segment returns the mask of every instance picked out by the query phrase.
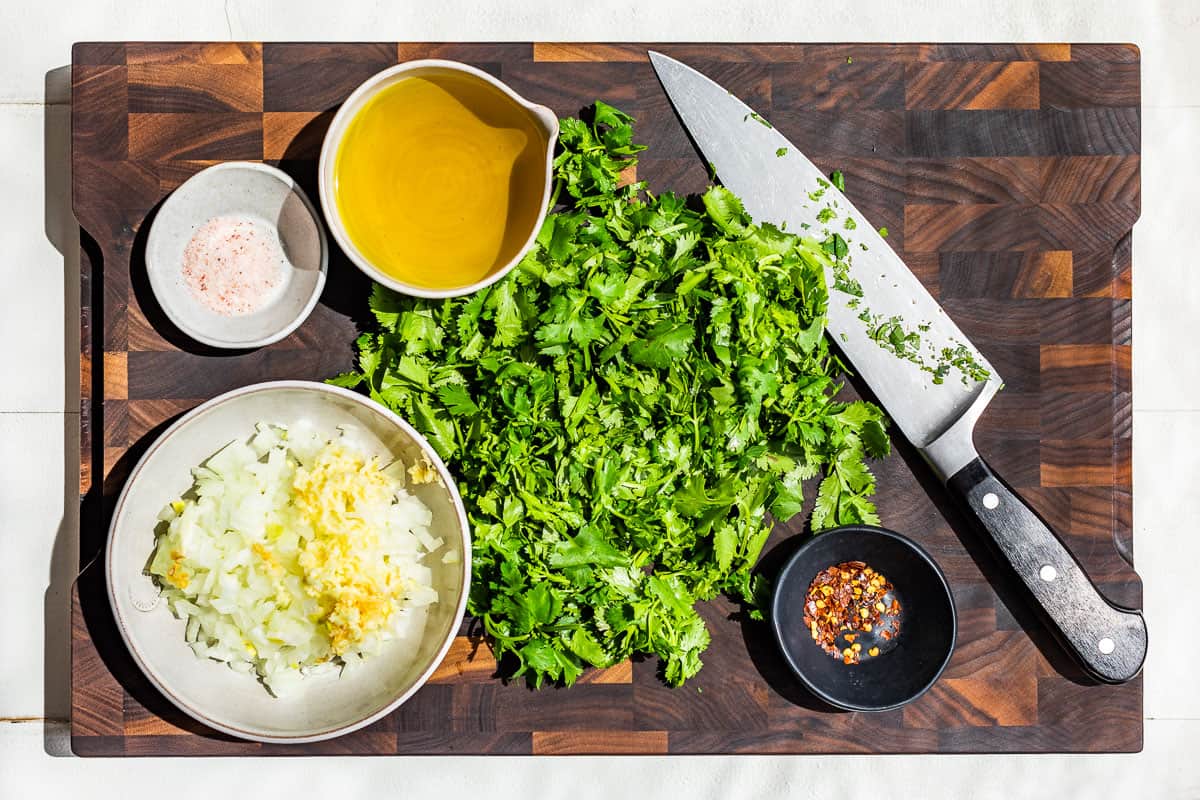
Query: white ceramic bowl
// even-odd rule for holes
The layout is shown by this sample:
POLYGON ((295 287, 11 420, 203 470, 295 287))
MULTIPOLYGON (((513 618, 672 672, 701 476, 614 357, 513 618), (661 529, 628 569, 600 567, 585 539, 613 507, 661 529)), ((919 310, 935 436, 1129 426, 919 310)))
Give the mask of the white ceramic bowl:
POLYGON ((557 116, 550 108, 528 101, 492 75, 469 65, 449 60, 427 59, 406 62, 384 70, 367 79, 346 99, 332 120, 323 142, 318 169, 320 201, 333 238, 354 264, 374 281, 405 295, 429 298, 444 298, 466 295, 490 285, 507 275, 534 243, 547 213, 553 180, 553 155, 559 129, 557 116), (405 283, 381 270, 360 252, 348 235, 336 202, 334 172, 337 153, 346 132, 355 115, 378 92, 406 78, 449 72, 465 74, 495 87, 530 114, 546 136, 545 178, 540 211, 523 245, 510 261, 495 268, 480 280, 469 285, 445 289, 433 289, 405 283))
POLYGON ((318 213, 306 195, 289 175, 271 166, 252 162, 227 162, 208 167, 189 178, 164 201, 152 223, 147 240, 145 258, 150 285, 165 314, 183 333, 209 346, 234 349, 258 347, 278 341, 294 331, 312 312, 324 287, 328 265, 328 246, 318 213), (183 252, 199 227, 219 216, 248 217, 275 228, 285 255, 284 282, 266 305, 248 314, 233 317, 217 313, 195 298, 183 279, 183 252))
POLYGON ((469 587, 471 553, 468 522, 452 478, 428 442, 402 419, 365 397, 345 389, 306 381, 279 381, 248 386, 220 396, 192 410, 166 430, 138 462, 118 500, 109 532, 105 566, 109 594, 117 625, 133 657, 150 681, 181 710, 213 729, 254 741, 296 743, 324 740, 361 728, 389 713, 416 692, 443 659, 462 621, 469 587), (304 419, 332 433, 342 424, 353 425, 373 439, 382 458, 400 457, 410 464, 423 455, 433 464, 441 480, 409 487, 432 511, 431 532, 461 557, 457 563, 445 565, 437 555, 426 558, 440 599, 430 606, 409 612, 397 637, 385 644, 384 651, 341 677, 311 677, 284 698, 273 698, 253 675, 239 674, 221 662, 197 658, 185 642, 185 624, 173 616, 145 569, 155 544, 156 514, 193 484, 190 470, 231 440, 250 437, 258 421, 293 423, 304 419))

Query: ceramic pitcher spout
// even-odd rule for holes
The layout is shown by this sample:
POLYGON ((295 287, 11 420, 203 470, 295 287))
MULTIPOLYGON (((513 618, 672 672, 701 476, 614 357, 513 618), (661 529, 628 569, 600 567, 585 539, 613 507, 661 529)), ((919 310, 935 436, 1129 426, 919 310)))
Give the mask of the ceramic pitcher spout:
POLYGON ((532 103, 521 98, 521 102, 534 116, 538 121, 540 126, 548 141, 548 150, 552 154, 555 142, 559 133, 559 124, 558 117, 553 110, 543 105, 532 103))

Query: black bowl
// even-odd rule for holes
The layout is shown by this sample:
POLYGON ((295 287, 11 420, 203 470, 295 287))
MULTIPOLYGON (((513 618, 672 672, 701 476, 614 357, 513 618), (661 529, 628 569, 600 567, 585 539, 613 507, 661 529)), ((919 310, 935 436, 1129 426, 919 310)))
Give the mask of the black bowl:
POLYGON ((942 570, 918 544, 896 532, 871 526, 848 526, 816 534, 789 559, 776 581, 771 610, 771 624, 786 661, 807 688, 819 698, 836 707, 853 711, 884 711, 904 705, 926 692, 942 673, 953 652, 957 630, 956 613, 950 589, 942 570), (828 567, 849 561, 862 561, 892 582, 900 608, 899 634, 891 640, 874 642, 862 634, 855 640, 864 644, 863 652, 878 643, 881 654, 850 665, 822 650, 804 623, 804 607, 807 590, 815 577, 828 567))

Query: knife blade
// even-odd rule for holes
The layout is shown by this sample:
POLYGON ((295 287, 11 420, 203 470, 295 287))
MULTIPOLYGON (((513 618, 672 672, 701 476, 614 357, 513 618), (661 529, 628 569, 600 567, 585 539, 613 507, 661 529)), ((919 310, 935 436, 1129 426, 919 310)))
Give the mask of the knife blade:
POLYGON ((1115 684, 1135 678, 1145 661, 1147 631, 1141 613, 1116 606, 1103 597, 1059 537, 979 456, 972 441, 975 423, 1002 384, 1001 378, 864 215, 787 138, 736 96, 698 71, 661 53, 649 50, 649 58, 681 122, 724 186, 740 197, 751 217, 821 240, 836 232, 847 242, 847 268, 826 274, 831 289, 826 328, 860 377, 868 385, 901 433, 919 450, 971 518, 1015 570, 1062 644, 1094 678, 1115 684), (917 333, 922 344, 903 358, 879 336, 880 326, 895 321, 902 333, 917 333), (930 372, 949 368, 939 384, 930 372))

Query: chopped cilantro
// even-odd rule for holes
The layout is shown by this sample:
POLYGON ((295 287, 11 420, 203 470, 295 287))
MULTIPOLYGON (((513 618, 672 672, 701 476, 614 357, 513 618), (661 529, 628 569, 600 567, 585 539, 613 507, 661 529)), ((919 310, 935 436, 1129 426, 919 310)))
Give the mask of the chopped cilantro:
POLYGON ((919 332, 927 332, 931 327, 929 322, 919 324, 916 331, 906 329, 902 317, 895 315, 887 318, 864 309, 857 317, 866 324, 868 336, 882 348, 901 358, 911 362, 930 375, 933 383, 940 385, 953 368, 961 373, 962 384, 969 386, 971 381, 987 381, 991 373, 977 361, 971 349, 961 342, 955 342, 955 347, 943 347, 940 352, 928 352, 932 348, 924 347, 919 332))
POLYGON ((553 179, 560 205, 547 217, 531 250, 505 279, 469 296, 440 300, 403 297, 376 286, 369 302, 378 326, 358 338, 359 371, 332 379, 342 386, 356 386, 416 424, 454 471, 473 531, 473 578, 468 606, 490 640, 497 658, 538 687, 547 681, 571 685, 588 666, 604 667, 642 653, 660 658, 665 682, 676 686, 697 673, 711 636, 695 605, 722 592, 746 603, 754 616, 766 583, 751 573, 773 524, 801 513, 806 495, 815 497, 811 528, 879 521, 870 499, 876 484, 865 460, 887 453, 884 414, 872 403, 837 401, 842 375, 825 333, 828 294, 825 273, 835 259, 844 263, 846 244, 835 234, 824 244, 752 220, 732 192, 714 185, 696 203, 668 192, 651 196, 640 183, 620 186, 620 174, 637 161, 631 117, 598 101, 586 119, 563 118, 553 179))
POLYGON ((786 155, 788 151, 788 147, 781 147, 776 150, 776 157, 782 157, 786 155))
POLYGON ((921 343, 918 333, 904 330, 903 320, 900 316, 896 315, 883 319, 878 315, 871 315, 868 321, 868 336, 889 351, 902 358, 912 357, 919 350, 921 343))
MULTIPOLYGON (((848 252, 848 247, 844 239, 838 233, 834 233, 822 242, 822 246, 825 251, 837 261, 844 260, 848 252)), ((849 269, 849 264, 845 262, 845 267, 849 269)))
POLYGON ((964 384, 967 378, 974 381, 986 381, 991 377, 990 372, 976 360, 971 349, 961 342, 955 342, 955 346, 951 348, 944 348, 940 354, 942 363, 948 364, 964 374, 964 384))

